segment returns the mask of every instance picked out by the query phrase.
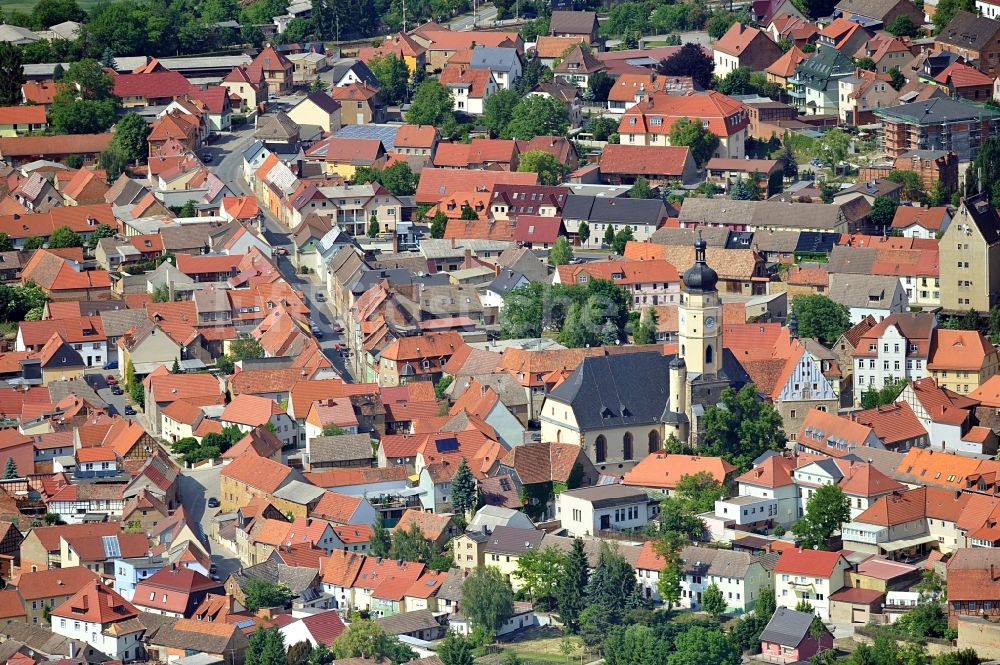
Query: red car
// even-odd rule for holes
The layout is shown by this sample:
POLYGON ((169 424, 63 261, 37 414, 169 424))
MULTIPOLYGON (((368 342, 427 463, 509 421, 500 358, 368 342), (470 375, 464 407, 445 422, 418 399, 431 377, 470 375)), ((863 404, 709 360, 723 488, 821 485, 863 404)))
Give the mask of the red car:
POLYGON ((110 375, 109 374, 106 378, 106 382, 108 386, 113 386, 118 384, 117 380, 114 376, 110 375))

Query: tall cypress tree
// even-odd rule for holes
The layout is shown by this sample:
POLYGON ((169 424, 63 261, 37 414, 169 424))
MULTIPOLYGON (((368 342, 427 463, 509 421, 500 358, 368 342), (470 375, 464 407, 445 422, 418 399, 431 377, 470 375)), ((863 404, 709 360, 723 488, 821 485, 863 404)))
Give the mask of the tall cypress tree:
POLYGON ((467 512, 477 510, 477 492, 476 483, 465 457, 463 457, 452 481, 452 504, 455 514, 465 516, 467 512))
POLYGON ((560 617, 568 632, 575 633, 579 631, 579 618, 587 603, 585 593, 589 580, 589 574, 588 563, 582 539, 576 537, 564 569, 563 574, 556 588, 556 602, 560 617))

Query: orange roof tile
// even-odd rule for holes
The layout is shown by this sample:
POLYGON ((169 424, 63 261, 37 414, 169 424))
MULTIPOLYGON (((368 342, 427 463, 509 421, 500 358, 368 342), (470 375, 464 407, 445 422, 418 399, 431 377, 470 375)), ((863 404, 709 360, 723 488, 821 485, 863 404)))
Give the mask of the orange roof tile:
POLYGON ((727 479, 736 469, 733 465, 719 457, 706 457, 668 454, 663 452, 657 452, 647 456, 623 476, 623 484, 627 485, 672 490, 683 477, 705 472, 722 485, 727 479))

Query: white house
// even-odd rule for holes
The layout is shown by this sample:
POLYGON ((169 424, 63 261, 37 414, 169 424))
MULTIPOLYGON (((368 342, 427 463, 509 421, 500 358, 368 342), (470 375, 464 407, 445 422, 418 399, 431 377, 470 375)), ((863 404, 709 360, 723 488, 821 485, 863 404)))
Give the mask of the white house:
POLYGON ((898 277, 877 275, 836 273, 830 275, 830 287, 829 298, 849 308, 851 325, 857 324, 870 314, 879 322, 895 313, 906 312, 908 305, 908 300, 903 286, 898 277))
POLYGON ((846 572, 851 565, 841 553, 797 548, 790 548, 783 552, 775 565, 774 572, 776 602, 778 606, 794 609, 800 601, 808 601, 814 608, 816 614, 825 621, 830 621, 830 611, 829 596, 846 585, 846 572))
POLYGON ((649 514, 656 508, 651 508, 649 499, 646 493, 640 489, 615 484, 566 490, 556 496, 556 515, 561 521, 562 525, 571 536, 586 536, 597 535, 600 530, 617 530, 636 529, 644 527, 653 515, 649 514))
POLYGON ((88 584, 66 601, 51 611, 51 631, 67 638, 84 642, 110 659, 130 662, 144 659, 144 647, 140 640, 145 628, 136 619, 139 615, 139 611, 110 587, 97 580, 88 584))
POLYGON ((879 388, 897 379, 919 380, 929 375, 927 367, 932 335, 936 324, 936 316, 931 313, 896 313, 886 317, 876 326, 863 334, 853 354, 854 370, 853 375, 855 404, 860 404, 861 394, 870 387, 879 388))
POLYGON ((269 426, 273 428, 273 432, 282 442, 282 447, 294 447, 297 439, 297 424, 278 403, 269 398, 245 393, 234 398, 232 402, 225 407, 220 420, 223 427, 235 425, 243 432, 249 432, 260 426, 269 426))

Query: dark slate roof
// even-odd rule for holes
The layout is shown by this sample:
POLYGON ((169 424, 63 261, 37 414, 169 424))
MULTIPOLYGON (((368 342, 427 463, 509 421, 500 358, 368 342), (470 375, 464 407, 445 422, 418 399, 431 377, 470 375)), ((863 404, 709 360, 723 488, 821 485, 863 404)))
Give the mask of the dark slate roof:
POLYGON ((332 113, 339 109, 341 104, 325 92, 317 91, 308 95, 306 99, 313 103, 326 113, 332 113))
POLYGON ((965 11, 959 10, 954 15, 952 19, 936 37, 937 41, 969 50, 980 51, 989 44, 1000 30, 1000 24, 995 20, 965 11))
POLYGON ((584 195, 573 195, 568 197, 562 211, 563 219, 585 220, 589 222, 641 224, 646 225, 657 225, 662 218, 666 216, 666 208, 661 201, 653 199, 611 198, 584 195))
POLYGON ((593 29, 597 16, 596 12, 590 11, 565 11, 557 10, 552 12, 550 20, 550 31, 554 34, 568 34, 589 35, 593 29))
POLYGON ((754 233, 747 231, 731 231, 728 236, 725 246, 726 249, 748 249, 753 247, 754 233))
POLYGON ((995 208, 990 205, 988 194, 982 193, 967 198, 964 203, 969 218, 976 226, 987 244, 991 245, 1000 240, 1000 216, 995 208))
POLYGON ((878 109, 874 113, 878 118, 909 123, 922 126, 942 123, 946 119, 950 122, 957 122, 974 119, 987 120, 1000 116, 1000 111, 967 101, 961 101, 948 98, 934 98, 927 100, 878 109))
POLYGON ((361 81, 366 82, 373 87, 377 87, 380 85, 378 80, 364 62, 359 60, 345 60, 334 64, 331 71, 331 78, 335 83, 341 80, 349 71, 353 70, 356 77, 361 81))
POLYGON ((571 375, 549 394, 552 398, 572 406, 580 430, 653 424, 660 422, 669 405, 669 364, 674 356, 664 356, 656 352, 639 352, 624 354, 593 356, 584 359, 571 375))
POLYGON ((486 288, 489 290, 502 296, 510 290, 518 285, 520 281, 527 278, 522 273, 508 269, 502 269, 496 277, 486 288))
POLYGON ((489 536, 484 547, 485 552, 516 555, 522 554, 533 549, 538 550, 545 532, 537 529, 530 529, 502 526, 497 526, 489 536))
POLYGON ((829 253, 839 240, 841 234, 826 232, 802 231, 799 235, 798 241, 795 248, 795 252, 825 253, 829 253))
POLYGON ((778 607, 760 637, 761 641, 772 642, 783 646, 796 647, 808 634, 814 615, 815 614, 795 611, 784 607, 778 607))
POLYGON ((821 47, 813 56, 801 62, 796 71, 796 77, 806 86, 818 90, 825 90, 831 77, 844 76, 854 73, 855 65, 851 59, 832 47, 821 47))

